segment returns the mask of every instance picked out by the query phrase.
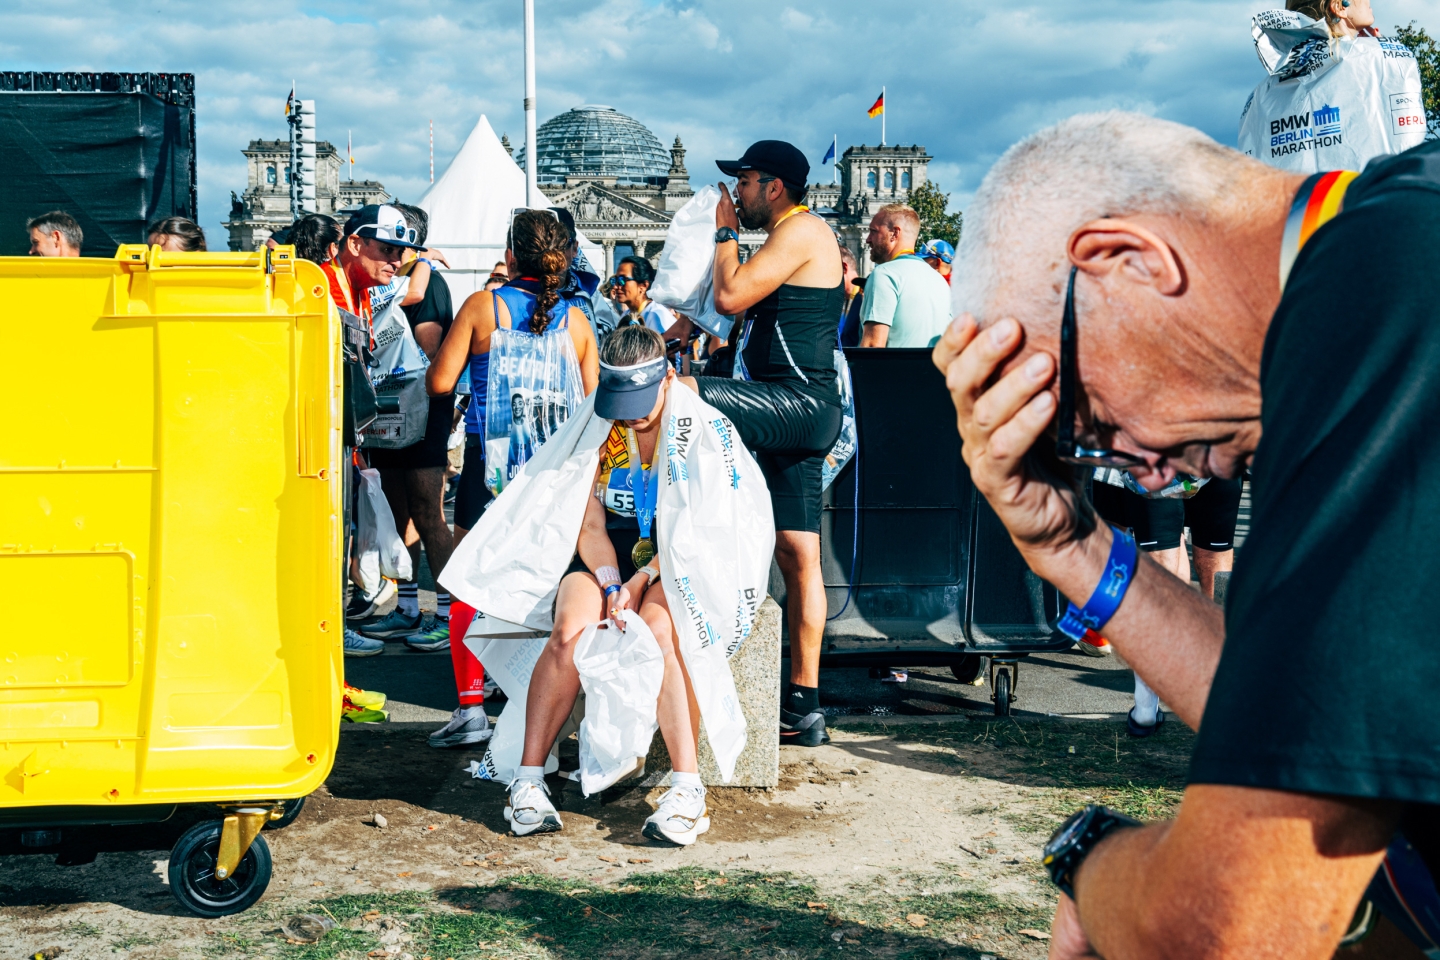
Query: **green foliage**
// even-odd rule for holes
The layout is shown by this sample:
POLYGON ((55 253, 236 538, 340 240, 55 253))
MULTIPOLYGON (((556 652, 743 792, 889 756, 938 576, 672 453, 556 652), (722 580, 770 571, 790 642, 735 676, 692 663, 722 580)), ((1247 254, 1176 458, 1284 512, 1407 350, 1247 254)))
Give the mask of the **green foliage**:
POLYGON ((918 242, 922 244, 932 239, 941 239, 958 246, 962 227, 963 216, 961 212, 948 213, 949 194, 942 192, 934 182, 929 180, 909 193, 908 203, 919 215, 921 226, 918 242))
POLYGON ((1440 136, 1440 43, 1433 39, 1423 27, 1418 27, 1413 20, 1409 25, 1395 28, 1395 38, 1410 48, 1417 58, 1422 85, 1423 101, 1430 137, 1440 136))
POLYGON ((1048 927, 1054 902, 1047 888, 1037 897, 999 896, 976 889, 949 868, 927 874, 886 874, 852 886, 849 895, 822 900, 812 884, 788 874, 682 868, 602 881, 570 880, 541 875, 517 875, 490 884, 424 893, 343 896, 311 905, 337 919, 339 925, 314 945, 281 944, 273 931, 263 944, 234 937, 209 945, 212 960, 237 960, 263 950, 278 960, 360 960, 382 946, 370 920, 383 917, 402 926, 402 951, 434 960, 497 960, 501 958, 549 958, 553 960, 715 960, 782 955, 800 960, 820 960, 850 947, 895 960, 922 960, 1014 951, 1024 940, 1019 930, 1048 927), (974 948, 957 954, 950 945, 960 935, 974 948))

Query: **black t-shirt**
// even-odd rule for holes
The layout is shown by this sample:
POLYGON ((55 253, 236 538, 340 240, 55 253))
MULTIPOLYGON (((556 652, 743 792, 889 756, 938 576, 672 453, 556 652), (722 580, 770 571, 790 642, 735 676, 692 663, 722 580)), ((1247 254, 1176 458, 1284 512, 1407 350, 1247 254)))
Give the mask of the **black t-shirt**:
MULTIPOLYGON (((1268 332, 1261 361, 1262 437, 1254 459, 1252 530, 1239 554, 1227 599, 1227 637, 1192 760, 1190 781, 1440 805, 1440 415, 1440 144, 1431 143, 1377 162, 1350 186, 1342 212, 1318 231, 1300 253, 1268 332)), ((1409 817, 1440 818, 1440 808, 1411 807, 1409 817)))
POLYGON ((444 277, 432 268, 425 295, 420 302, 402 307, 411 327, 412 334, 420 324, 429 322, 438 323, 442 329, 442 339, 448 332, 454 317, 452 296, 444 277))
MULTIPOLYGON (((402 307, 413 333, 423 323, 438 323, 441 327, 441 337, 442 341, 452 325, 454 316, 452 296, 444 277, 437 271, 432 268, 424 297, 417 303, 402 307)), ((432 408, 453 403, 453 393, 431 398, 432 408)))

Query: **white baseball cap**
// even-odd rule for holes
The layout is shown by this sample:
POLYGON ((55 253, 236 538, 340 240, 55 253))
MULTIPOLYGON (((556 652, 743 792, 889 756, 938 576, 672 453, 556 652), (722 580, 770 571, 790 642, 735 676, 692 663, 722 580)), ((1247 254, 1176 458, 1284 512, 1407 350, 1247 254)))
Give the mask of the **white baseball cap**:
POLYGON ((352 215, 346 224, 344 232, 346 236, 357 235, 397 246, 415 249, 424 249, 423 245, 415 242, 419 233, 408 224, 400 210, 388 204, 380 205, 371 204, 362 207, 352 215))

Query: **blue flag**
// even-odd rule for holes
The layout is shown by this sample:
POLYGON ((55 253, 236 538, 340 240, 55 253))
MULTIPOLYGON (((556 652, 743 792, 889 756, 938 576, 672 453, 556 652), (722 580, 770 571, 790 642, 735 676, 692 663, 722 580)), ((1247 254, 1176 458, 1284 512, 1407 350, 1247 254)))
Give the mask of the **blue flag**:
POLYGON ((832 163, 835 157, 835 145, 832 141, 832 145, 827 150, 826 154, 822 160, 822 164, 832 163))

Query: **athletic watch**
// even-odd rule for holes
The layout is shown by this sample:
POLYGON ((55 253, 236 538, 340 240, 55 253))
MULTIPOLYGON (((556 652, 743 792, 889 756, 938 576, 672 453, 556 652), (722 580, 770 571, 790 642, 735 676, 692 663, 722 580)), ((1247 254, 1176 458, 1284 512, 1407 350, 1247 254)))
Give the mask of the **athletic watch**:
POLYGON ((732 241, 738 242, 739 237, 736 231, 732 228, 728 226, 724 226, 717 229, 714 235, 714 242, 717 244, 732 241))
POLYGON ((1074 898, 1073 881, 1076 872, 1084 859, 1105 836, 1117 829, 1140 826, 1141 822, 1103 806, 1093 804, 1074 814, 1061 825, 1044 846, 1042 862, 1056 887, 1070 897, 1074 898))

